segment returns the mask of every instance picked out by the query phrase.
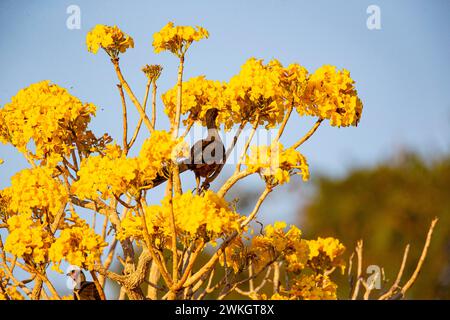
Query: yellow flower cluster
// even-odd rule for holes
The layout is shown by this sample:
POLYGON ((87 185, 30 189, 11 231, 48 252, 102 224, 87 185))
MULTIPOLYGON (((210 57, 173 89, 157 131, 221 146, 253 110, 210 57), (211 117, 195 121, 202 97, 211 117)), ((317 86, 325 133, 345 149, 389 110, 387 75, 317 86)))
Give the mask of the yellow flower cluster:
POLYGON ((332 126, 344 127, 352 125, 357 125, 360 119, 362 112, 362 102, 358 97, 357 92, 354 86, 354 82, 350 76, 350 73, 346 70, 337 71, 335 66, 325 65, 317 70, 308 79, 303 101, 297 105, 297 110, 300 115, 310 115, 319 117, 325 119, 329 119, 332 126))
POLYGON ((148 79, 153 82, 157 80, 160 76, 163 69, 161 65, 150 65, 146 64, 142 69, 142 70, 148 79))
POLYGON ((47 158, 52 154, 65 155, 69 153, 76 139, 81 144, 86 140, 91 137, 92 133, 86 131, 87 126, 96 109, 95 105, 88 103, 83 103, 77 98, 68 93, 66 89, 46 81, 41 81, 21 90, 0 111, 0 142, 9 143, 16 147, 20 152, 34 154, 34 157, 40 160, 47 158), (34 142, 34 147, 30 146, 29 142, 34 142))
POLYGON ((169 165, 181 157, 187 156, 188 149, 187 145, 182 138, 173 139, 169 132, 162 130, 155 130, 148 139, 145 140, 140 151, 137 159, 141 176, 141 180, 144 181, 154 178, 158 173, 163 175, 163 167, 169 165))
MULTIPOLYGON (((335 66, 324 66, 320 68, 313 74, 309 75, 307 70, 296 62, 285 67, 278 61, 274 59, 265 64, 260 60, 252 58, 245 62, 238 74, 230 79, 228 83, 206 80, 204 76, 195 77, 183 83, 182 102, 182 114, 189 114, 187 120, 194 121, 200 120, 204 121, 203 117, 209 108, 214 107, 219 109, 218 123, 224 123, 226 129, 243 122, 249 122, 254 125, 264 125, 268 128, 273 128, 282 121, 288 108, 295 107, 300 115, 316 116, 325 119, 330 119, 331 126, 343 126, 356 125, 361 117, 362 105, 348 71, 336 71, 335 66)), ((162 96, 166 112, 171 120, 175 115, 177 96, 176 85, 162 96)))
POLYGON ((94 230, 87 225, 83 220, 77 218, 77 223, 70 227, 63 229, 58 237, 49 249, 49 259, 55 263, 54 269, 58 270, 60 262, 64 259, 69 263, 91 271, 97 261, 98 262, 101 256, 103 249, 107 244, 102 240, 101 236, 97 235, 94 230))
MULTIPOLYGON (((269 225, 265 227, 264 234, 253 237, 250 246, 246 247, 241 238, 235 238, 225 250, 226 261, 227 265, 232 267, 235 273, 239 273, 251 262, 257 272, 266 267, 271 263, 277 260, 283 260, 288 271, 298 273, 306 267, 308 260, 309 249, 306 241, 301 239, 301 231, 296 227, 292 225, 288 231, 284 231, 286 224, 285 222, 277 222, 273 225, 269 225)), ((220 264, 225 265, 225 259, 221 255, 220 264)))
POLYGON ((309 252, 309 266, 314 270, 327 270, 333 267, 339 267, 343 270, 345 263, 341 257, 346 248, 339 241, 339 240, 331 237, 323 238, 319 237, 317 240, 308 240, 309 252))
MULTIPOLYGON (((240 238, 235 238, 225 250, 225 257, 221 256, 220 262, 223 266, 226 258, 227 266, 231 266, 235 273, 239 273, 251 262, 257 272, 275 262, 283 262, 286 272, 293 276, 293 284, 289 290, 284 290, 282 286, 279 293, 273 295, 270 299, 307 299, 336 299, 336 284, 332 282, 326 272, 336 267, 344 267, 343 261, 339 259, 345 249, 338 240, 331 238, 312 240, 305 240, 301 238, 301 231, 293 225, 286 231, 287 224, 283 222, 278 222, 266 226, 263 234, 253 237, 250 245, 246 247, 240 238)), ((266 295, 260 295, 258 299, 266 299, 266 295)))
POLYGON ((6 222, 8 210, 9 212, 9 204, 10 200, 9 196, 5 194, 5 190, 0 190, 0 221, 2 221, 6 222))
POLYGON ((267 128, 271 128, 282 121, 284 116, 286 106, 285 93, 285 88, 282 84, 284 70, 281 64, 276 60, 271 60, 268 64, 264 65, 262 60, 251 58, 241 67, 240 73, 230 79, 226 92, 226 98, 232 111, 233 123, 239 123, 246 121, 255 124, 265 124, 267 128))
POLYGON ((153 35, 153 46, 156 53, 159 53, 163 51, 168 50, 179 57, 182 58, 193 41, 198 41, 204 38, 208 38, 209 34, 207 30, 199 26, 195 28, 191 26, 175 26, 173 22, 169 22, 168 24, 164 26, 161 30, 153 35))
MULTIPOLYGON (((201 120, 205 126, 204 117, 207 110, 213 107, 220 111, 216 122, 224 124, 227 130, 235 124, 239 124, 245 121, 255 124, 258 117, 258 124, 265 123, 267 127, 273 127, 283 119, 286 107, 300 101, 303 96, 307 74, 306 69, 297 64, 292 64, 285 68, 276 60, 272 60, 265 66, 262 61, 251 58, 243 65, 240 73, 231 79, 229 83, 208 80, 203 76, 195 77, 183 83, 182 102, 182 114, 190 113, 185 122, 201 120)), ((165 111, 172 119, 175 114, 177 98, 177 87, 175 86, 164 94, 162 98, 165 105, 165 111)))
POLYGON ((269 185, 282 184, 290 181, 290 176, 294 174, 298 174, 302 176, 303 181, 307 181, 309 178, 309 168, 305 157, 301 153, 296 150, 291 148, 285 149, 281 143, 276 141, 273 141, 270 146, 263 145, 261 146, 252 146, 251 148, 250 155, 246 155, 245 164, 250 172, 258 172, 269 185))
POLYGON ((305 241, 301 239, 301 232, 296 226, 292 225, 288 231, 283 231, 286 227, 286 223, 282 222, 276 222, 273 226, 269 225, 265 227, 265 234, 253 238, 250 249, 251 255, 252 256, 257 270, 264 267, 270 262, 275 260, 279 257, 286 262, 287 271, 296 272, 300 271, 307 265, 309 249, 305 241))
POLYGON ((109 145, 105 151, 105 155, 91 156, 82 160, 78 174, 79 179, 72 185, 71 192, 83 199, 96 199, 100 196, 101 198, 106 199, 114 194, 118 195, 127 191, 131 183, 136 178, 138 169, 138 164, 136 160, 127 158, 122 152, 118 146, 114 145, 109 145))
MULTIPOLYGON (((202 76, 193 78, 183 83, 182 104, 182 114, 189 113, 188 120, 194 121, 201 120, 208 109, 214 107, 219 109, 218 123, 224 123, 226 129, 243 122, 249 122, 255 125, 264 125, 268 128, 273 128, 282 121, 288 108, 295 107, 300 115, 315 116, 324 119, 330 119, 331 126, 342 126, 357 125, 362 113, 362 105, 349 73, 347 70, 337 71, 336 67, 327 65, 320 68, 310 76, 305 68, 296 63, 283 67, 281 63, 274 59, 265 64, 260 60, 252 58, 245 62, 238 74, 230 79, 229 83, 207 80, 202 76)), ((170 118, 174 117, 177 98, 177 87, 175 86, 162 96, 166 112, 170 118)))
MULTIPOLYGON (((24 300, 24 298, 22 294, 21 294, 16 286, 8 286, 6 289, 6 293, 9 299, 12 300, 24 300)), ((0 290, 0 300, 7 300, 7 298, 0 290)), ((1 282, 1 277, 0 280, 1 282)))
MULTIPOLYGON (((203 76, 191 78, 188 82, 183 82, 182 89, 182 105, 181 114, 189 113, 188 117, 184 122, 184 124, 195 121, 202 121, 202 125, 206 125, 205 120, 205 116, 207 109, 216 108, 220 111, 217 120, 217 124, 224 123, 230 127, 232 124, 229 111, 224 102, 223 94, 225 87, 225 85, 218 81, 208 80, 203 76)), ((165 106, 165 112, 171 120, 175 118, 177 99, 177 85, 162 95, 162 100, 165 106)))
POLYGON ((11 179, 11 187, 7 188, 3 190, 3 195, 9 199, 8 209, 16 213, 31 215, 33 213, 43 214, 44 221, 52 216, 56 215, 61 208, 65 205, 68 199, 68 194, 66 189, 58 179, 52 177, 53 170, 47 167, 38 167, 30 169, 25 169, 14 175, 11 179))
POLYGON ((104 199, 108 198, 114 194, 119 195, 123 193, 130 192, 154 179, 160 173, 162 173, 162 168, 180 155, 184 155, 185 149, 185 145, 181 139, 173 140, 169 132, 163 131, 154 131, 149 138, 145 140, 138 157, 132 158, 128 158, 117 145, 108 145, 104 155, 91 156, 83 160, 78 172, 79 180, 72 185, 72 192, 81 198, 95 199, 99 196, 104 199))
MULTIPOLYGON (((200 196, 189 192, 179 195, 175 195, 173 199, 173 209, 170 203, 170 199, 166 197, 162 200, 162 204, 150 206, 144 208, 147 225, 147 229, 150 235, 161 236, 164 238, 171 235, 171 227, 170 220, 172 209, 175 219, 175 224, 179 235, 189 238, 202 237, 207 241, 216 239, 230 233, 235 230, 239 230, 239 224, 242 217, 232 210, 224 199, 219 197, 213 191, 207 191, 204 195, 200 196)), ((117 234, 120 239, 131 237, 142 239, 142 221, 140 217, 130 214, 122 221, 122 233, 117 234)))
POLYGON ((241 237, 236 237, 226 246, 225 250, 225 254, 219 257, 219 261, 222 266, 224 266, 226 262, 227 267, 232 267, 235 274, 239 273, 247 266, 248 262, 248 252, 241 237))
POLYGON ((290 290, 280 290, 280 293, 275 294, 270 298, 273 300, 336 300, 337 298, 336 294, 337 286, 328 276, 320 274, 315 274, 307 275, 305 274, 295 279, 295 281, 292 286, 290 290))
POLYGON ((48 259, 48 249, 50 248, 52 241, 52 237, 50 233, 45 230, 43 225, 39 221, 35 221, 27 214, 21 214, 10 217, 7 222, 9 233, 5 245, 5 250, 18 257, 22 258, 26 261, 36 263, 46 263, 48 259))
POLYGON ((302 102, 307 84, 308 76, 308 71, 302 66, 296 63, 294 63, 283 69, 280 81, 281 81, 281 85, 284 89, 284 98, 286 101, 286 105, 290 104, 293 106, 298 105, 302 102))
POLYGON ((132 38, 128 35, 123 32, 116 26, 96 25, 92 30, 88 32, 86 39, 86 44, 89 52, 96 54, 101 47, 113 58, 117 57, 119 53, 123 53, 129 48, 134 48, 134 42, 132 38))

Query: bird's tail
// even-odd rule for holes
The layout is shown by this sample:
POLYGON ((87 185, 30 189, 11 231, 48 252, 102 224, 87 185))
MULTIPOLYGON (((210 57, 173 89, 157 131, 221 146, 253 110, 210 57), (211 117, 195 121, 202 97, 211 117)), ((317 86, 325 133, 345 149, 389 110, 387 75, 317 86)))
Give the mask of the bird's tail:
MULTIPOLYGON (((161 169, 160 173, 158 173, 157 177, 154 179, 152 181, 149 185, 153 187, 155 187, 163 183, 167 180, 170 175, 168 168, 168 166, 164 165, 161 169)), ((177 160, 177 162, 179 169, 179 173, 182 173, 190 169, 190 160, 187 158, 182 158, 177 160)))

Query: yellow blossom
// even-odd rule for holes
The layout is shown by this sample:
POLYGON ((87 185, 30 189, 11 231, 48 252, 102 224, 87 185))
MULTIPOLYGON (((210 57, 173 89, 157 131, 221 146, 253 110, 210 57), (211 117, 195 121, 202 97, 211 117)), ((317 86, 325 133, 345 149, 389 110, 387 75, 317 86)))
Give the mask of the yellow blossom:
MULTIPOLYGON (((208 191, 203 195, 198 195, 188 192, 173 197, 173 209, 171 205, 169 197, 164 198, 161 205, 156 205, 144 207, 147 229, 150 235, 159 235, 166 237, 171 235, 171 227, 170 220, 172 209, 175 219, 175 224, 179 235, 191 238, 198 236, 204 237, 207 241, 216 239, 235 230, 239 230, 239 224, 241 219, 240 215, 231 210, 227 202, 212 191, 208 191)), ((142 238, 142 223, 141 218, 130 213, 124 220, 122 224, 122 233, 118 235, 120 239, 132 236, 136 238, 142 238)))
POLYGON ((163 69, 161 65, 150 65, 146 64, 142 69, 142 71, 150 81, 154 82, 160 77, 162 70, 163 69))
POLYGON ((43 160, 54 154, 61 155, 68 155, 77 141, 80 146, 89 144, 93 137, 92 133, 86 130, 91 118, 95 113, 96 107, 89 103, 83 103, 77 98, 69 94, 67 90, 47 81, 41 81, 21 90, 0 111, 0 142, 9 143, 14 146, 22 153, 29 153, 34 159, 43 160))
POLYGON ((290 300, 290 298, 286 296, 279 293, 276 293, 271 296, 270 300, 290 300))
POLYGON ((335 66, 325 65, 317 70, 308 79, 303 99, 297 106, 297 110, 300 115, 310 115, 319 117, 325 119, 329 119, 332 126, 344 126, 357 125, 360 119, 362 112, 362 103, 358 96, 354 86, 354 82, 350 76, 350 73, 346 70, 337 71, 335 66))
MULTIPOLYGON (((10 299, 11 300, 23 300, 25 299, 23 295, 21 294, 16 286, 8 286, 6 289, 6 295, 8 296, 6 297, 0 290, 0 300, 7 300, 7 297, 10 299)), ((0 280, 1 282, 1 277, 0 280)))
POLYGON ((246 155, 245 164, 250 172, 258 172, 268 184, 272 185, 277 184, 282 184, 290 181, 290 176, 294 174, 298 174, 302 176, 303 181, 307 181, 309 178, 309 168, 305 157, 299 152, 293 148, 284 149, 283 145, 279 142, 273 141, 270 146, 263 145, 259 146, 252 146, 250 149, 250 155, 246 155))
POLYGON ((3 191, 4 196, 9 198, 8 209, 16 213, 23 213, 29 214, 33 213, 46 214, 43 218, 48 218, 48 214, 52 216, 56 215, 59 211, 66 203, 68 199, 68 194, 66 189, 58 179, 52 177, 53 169, 46 167, 37 167, 30 169, 25 169, 14 175, 11 179, 11 187, 7 188, 3 191))
MULTIPOLYGON (((205 127, 205 114, 208 109, 215 108, 219 110, 219 113, 217 119, 217 124, 224 123, 228 129, 232 124, 229 111, 224 101, 223 94, 226 85, 218 81, 208 80, 203 76, 191 78, 188 82, 183 82, 182 91, 182 105, 181 114, 188 114, 188 118, 184 122, 186 125, 188 122, 201 121, 205 127)), ((162 100, 165 106, 165 112, 171 120, 175 118, 177 99, 177 85, 162 95, 162 100)))
POLYGON ((148 139, 145 140, 140 151, 137 159, 140 171, 143 175, 142 179, 153 179, 156 175, 158 173, 162 174, 162 168, 177 160, 179 158, 187 155, 187 146, 182 138, 173 139, 169 132, 162 130, 155 130, 148 139))
POLYGON ((248 255, 247 249, 244 244, 241 237, 235 237, 229 244, 225 249, 225 255, 221 255, 219 261, 222 266, 224 266, 226 261, 227 266, 232 268, 235 273, 239 273, 247 265, 248 255))
POLYGON ((77 219, 77 224, 66 228, 62 230, 59 236, 51 246, 49 252, 49 257, 56 265, 58 268, 60 261, 64 259, 69 263, 91 271, 96 262, 98 262, 101 256, 103 248, 107 245, 98 234, 83 221, 81 219, 77 219))
POLYGON ((134 48, 134 42, 132 38, 123 32, 116 26, 96 25, 87 35, 86 40, 86 44, 89 52, 96 54, 100 48, 104 49, 111 57, 117 57, 119 53, 123 53, 129 48, 134 48))
POLYGON ((316 275, 302 275, 296 279, 292 287, 287 293, 293 298, 303 300, 336 300, 337 298, 336 294, 337 286, 334 282, 332 282, 328 276, 320 274, 316 275))
POLYGON ((5 250, 18 257, 22 258, 26 261, 36 263, 46 263, 48 259, 48 250, 52 242, 52 238, 50 233, 44 229, 44 226, 38 221, 34 221, 28 214, 22 214, 18 215, 15 215, 8 219, 7 223, 8 225, 9 234, 6 240, 5 246, 5 250))
POLYGON ((234 123, 240 123, 244 121, 250 122, 254 125, 265 124, 267 128, 271 128, 282 121, 284 117, 287 102, 285 98, 285 88, 281 83, 284 70, 281 64, 276 60, 272 60, 265 66, 262 60, 251 58, 242 66, 239 74, 231 78, 225 91, 226 99, 230 106, 234 123))
POLYGON ((72 192, 81 198, 95 199, 99 196, 104 199, 106 199, 111 196, 129 192, 133 194, 141 185, 146 185, 154 179, 159 174, 163 174, 163 168, 169 164, 180 156, 184 155, 185 149, 185 145, 181 139, 174 140, 168 132, 164 131, 154 131, 149 138, 145 140, 138 157, 128 158, 118 145, 108 145, 103 155, 91 156, 83 160, 80 166, 78 173, 79 178, 72 186, 72 192))
POLYGON ((301 232, 296 226, 291 226, 287 232, 283 229, 287 228, 285 222, 277 222, 273 225, 267 225, 264 230, 264 235, 260 235, 253 238, 250 248, 251 256, 257 271, 264 267, 269 263, 279 259, 284 260, 288 271, 295 272, 301 271, 306 265, 308 258, 309 249, 304 240, 301 239, 301 232))
POLYGON ((342 255, 346 248, 341 244, 339 240, 331 237, 323 238, 320 237, 316 240, 308 240, 307 243, 309 247, 309 263, 312 268, 316 270, 325 270, 330 269, 333 267, 339 267, 343 270, 345 264, 342 258, 342 255))
POLYGON ((163 51, 168 50, 179 57, 183 57, 187 50, 193 41, 198 41, 204 38, 208 38, 209 34, 207 30, 199 26, 195 28, 191 26, 175 26, 173 22, 169 22, 168 24, 164 26, 161 30, 153 35, 153 46, 156 53, 159 53, 163 51))
POLYGON ((79 178, 72 186, 71 191, 80 198, 95 199, 99 196, 104 199, 108 198, 113 194, 120 194, 127 191, 132 181, 136 178, 138 169, 138 164, 136 160, 127 158, 117 146, 108 146, 104 155, 94 156, 92 155, 81 162, 80 168, 77 174, 79 178))
POLYGON ((281 84, 284 90, 284 97, 286 101, 287 105, 293 105, 291 106, 299 105, 302 101, 307 84, 308 75, 308 71, 302 66, 296 63, 294 63, 285 68, 284 67, 281 77, 281 84))

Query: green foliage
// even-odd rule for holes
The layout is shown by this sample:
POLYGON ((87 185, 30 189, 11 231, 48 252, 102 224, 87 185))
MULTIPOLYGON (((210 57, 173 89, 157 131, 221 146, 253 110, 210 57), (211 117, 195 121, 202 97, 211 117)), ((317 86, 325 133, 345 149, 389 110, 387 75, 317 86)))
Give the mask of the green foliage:
MULTIPOLYGON (((302 228, 307 236, 311 234, 318 236, 324 235, 338 237, 348 248, 347 255, 351 254, 352 249, 358 239, 364 239, 364 254, 365 268, 369 265, 374 264, 383 267, 388 281, 386 288, 395 280, 406 244, 410 242, 411 248, 403 279, 407 279, 413 272, 422 250, 428 227, 433 217, 437 216, 439 219, 423 269, 416 283, 407 294, 408 299, 450 299, 450 156, 428 162, 416 155, 410 153, 402 155, 393 161, 387 161, 373 168, 353 169, 347 176, 337 179, 323 176, 316 181, 316 191, 311 201, 302 209, 303 219, 302 228)), ((346 276, 342 276, 339 288, 349 287, 346 276)), ((341 290, 339 298, 347 298, 349 293, 341 290)))

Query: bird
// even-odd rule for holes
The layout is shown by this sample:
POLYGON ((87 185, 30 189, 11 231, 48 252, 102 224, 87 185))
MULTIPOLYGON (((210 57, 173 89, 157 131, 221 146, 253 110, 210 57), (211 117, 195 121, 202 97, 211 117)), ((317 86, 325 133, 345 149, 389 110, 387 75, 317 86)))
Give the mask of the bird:
POLYGON ((218 174, 222 168, 226 160, 226 153, 224 145, 220 137, 219 131, 216 124, 216 120, 218 115, 218 108, 211 108, 206 111, 205 118, 208 132, 207 137, 196 142, 192 147, 190 151, 190 157, 186 163, 188 169, 193 171, 195 175, 197 185, 196 189, 198 193, 209 188, 210 184, 218 174), (200 180, 202 176, 205 180, 200 188, 200 180))
POLYGON ((72 267, 66 275, 70 277, 76 284, 73 290, 73 294, 74 300, 101 300, 100 295, 94 282, 86 281, 86 277, 84 273, 80 270, 72 267))
MULTIPOLYGON (((191 147, 189 157, 189 158, 178 159, 179 173, 180 173, 190 170, 194 172, 196 180, 196 189, 199 194, 209 188, 210 184, 220 172, 224 165, 227 157, 224 145, 220 137, 219 131, 216 124, 216 120, 219 112, 217 108, 211 108, 206 111, 205 116, 205 120, 208 132, 207 137, 198 141, 191 147), (200 188, 200 180, 203 176, 205 180, 200 188)), ((161 169, 162 173, 152 180, 151 186, 155 187, 165 182, 169 174, 166 167, 161 169)))

